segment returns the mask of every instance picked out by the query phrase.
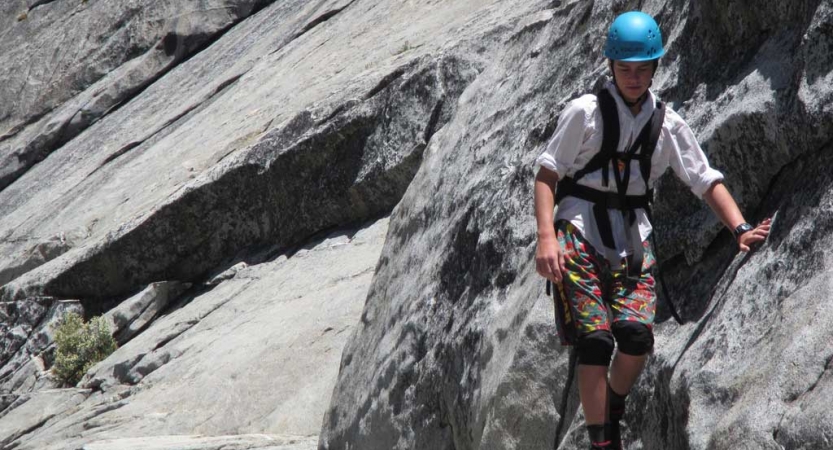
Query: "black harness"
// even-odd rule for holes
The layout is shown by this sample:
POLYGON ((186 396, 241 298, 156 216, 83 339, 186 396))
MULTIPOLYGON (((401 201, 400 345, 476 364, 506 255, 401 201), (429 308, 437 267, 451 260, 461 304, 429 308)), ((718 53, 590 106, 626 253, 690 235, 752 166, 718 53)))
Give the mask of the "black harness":
MULTIPOLYGON (((633 144, 624 152, 617 151, 620 134, 618 111, 615 100, 607 89, 603 89, 598 92, 597 97, 603 120, 603 139, 601 149, 586 165, 571 177, 566 177, 558 182, 555 201, 557 205, 562 199, 569 196, 585 200, 593 203, 593 212, 603 244, 608 248, 616 248, 608 213, 611 209, 621 211, 629 226, 628 243, 633 251, 627 262, 627 277, 632 278, 639 278, 644 258, 641 237, 638 227, 636 209, 643 209, 652 224, 651 206, 653 199, 653 191, 648 185, 651 169, 651 159, 660 134, 665 115, 665 104, 657 100, 656 107, 650 120, 640 132, 633 144), (612 164, 616 188, 616 192, 602 191, 578 184, 579 180, 589 173, 601 170, 603 186, 609 186, 609 173, 612 164), (641 175, 647 192, 642 195, 626 195, 631 173, 631 163, 634 159, 638 161, 641 175)), ((666 292, 662 292, 668 302, 672 315, 678 322, 683 323, 666 292)), ((660 278, 660 283, 665 290, 664 284, 660 278)), ((547 289, 548 296, 550 287, 548 282, 547 289)))
POLYGON ((602 89, 597 95, 603 121, 603 139, 601 150, 580 170, 572 177, 566 177, 558 183, 555 200, 558 204, 564 197, 571 196, 592 202, 594 214, 603 243, 608 248, 615 248, 612 230, 608 214, 609 209, 618 210, 625 214, 630 230, 628 242, 634 250, 628 262, 628 277, 639 277, 644 256, 641 245, 641 239, 636 221, 636 209, 641 208, 645 210, 650 221, 653 192, 648 185, 651 168, 651 159, 658 140, 665 114, 665 105, 659 101, 650 120, 641 131, 629 149, 624 152, 617 152, 620 134, 619 121, 616 102, 607 89, 602 89), (617 189, 616 193, 598 190, 577 184, 579 180, 589 173, 601 170, 603 186, 608 187, 611 160, 617 189), (626 195, 631 173, 631 164, 632 160, 638 160, 641 174, 646 186, 646 194, 637 196, 626 195), (624 170, 619 170, 622 162, 624 170))

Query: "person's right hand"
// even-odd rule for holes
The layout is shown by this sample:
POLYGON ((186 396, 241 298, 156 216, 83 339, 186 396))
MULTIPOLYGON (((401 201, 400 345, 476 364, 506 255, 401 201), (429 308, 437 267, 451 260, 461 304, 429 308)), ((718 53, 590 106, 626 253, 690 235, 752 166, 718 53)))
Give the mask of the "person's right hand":
POLYGON ((558 283, 562 281, 565 264, 564 257, 558 241, 554 235, 550 237, 539 237, 536 252, 536 269, 539 275, 553 282, 558 283))
POLYGON ((744 252, 748 252, 753 248, 765 240, 769 234, 771 228, 772 220, 771 218, 767 218, 760 223, 757 227, 739 236, 737 239, 740 251, 744 252))

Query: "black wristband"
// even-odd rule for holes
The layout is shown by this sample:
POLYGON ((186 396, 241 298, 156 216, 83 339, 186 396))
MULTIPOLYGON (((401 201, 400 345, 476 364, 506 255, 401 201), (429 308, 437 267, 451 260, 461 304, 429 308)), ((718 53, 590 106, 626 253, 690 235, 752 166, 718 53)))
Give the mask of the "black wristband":
POLYGON ((748 223, 742 223, 736 227, 733 231, 733 234, 736 240, 743 234, 754 229, 754 227, 748 223))

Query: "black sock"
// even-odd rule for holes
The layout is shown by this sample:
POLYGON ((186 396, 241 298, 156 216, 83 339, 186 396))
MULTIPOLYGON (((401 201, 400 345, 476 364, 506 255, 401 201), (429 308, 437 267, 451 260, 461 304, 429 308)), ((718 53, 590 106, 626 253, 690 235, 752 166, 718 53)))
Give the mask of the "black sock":
POLYGON ((622 395, 615 392, 608 383, 608 421, 605 425, 606 427, 606 437, 610 440, 612 448, 616 450, 622 449, 622 443, 619 423, 623 416, 625 411, 625 401, 628 394, 622 395))
POLYGON ((621 450, 622 448, 621 432, 620 431, 618 422, 614 422, 610 423, 605 423, 605 429, 606 437, 610 444, 610 448, 616 450, 621 450))
POLYGON ((625 413, 625 405, 627 394, 621 395, 617 393, 608 385, 609 420, 612 424, 620 421, 625 413))
POLYGON ((607 444, 607 439, 605 435, 605 425, 588 425, 586 426, 591 443, 592 444, 600 447, 607 444))

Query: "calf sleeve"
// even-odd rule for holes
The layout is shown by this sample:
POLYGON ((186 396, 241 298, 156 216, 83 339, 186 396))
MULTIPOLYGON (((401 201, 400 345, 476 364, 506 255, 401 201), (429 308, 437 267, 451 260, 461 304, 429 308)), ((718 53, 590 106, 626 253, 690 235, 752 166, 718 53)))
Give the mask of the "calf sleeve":
POLYGON ((614 349, 614 341, 613 336, 608 330, 597 330, 580 337, 576 344, 579 364, 601 366, 608 366, 614 349))
POLYGON ((612 326, 612 332, 616 339, 619 351, 625 354, 633 356, 641 356, 649 353, 653 349, 654 339, 652 331, 647 325, 638 322, 628 321, 615 322, 612 326))
POLYGON ((605 425, 606 429, 606 437, 611 443, 610 447, 615 450, 622 450, 623 446, 621 436, 620 423, 625 411, 625 403, 627 394, 621 395, 615 392, 608 383, 607 393, 608 403, 608 419, 605 425))
POLYGON ((608 383, 608 392, 607 392, 609 408, 609 422, 616 422, 620 421, 624 414, 625 410, 627 394, 622 395, 615 392, 608 383))

